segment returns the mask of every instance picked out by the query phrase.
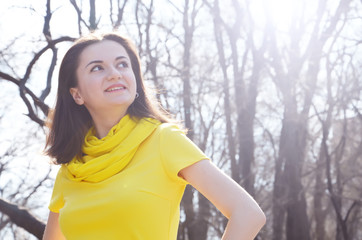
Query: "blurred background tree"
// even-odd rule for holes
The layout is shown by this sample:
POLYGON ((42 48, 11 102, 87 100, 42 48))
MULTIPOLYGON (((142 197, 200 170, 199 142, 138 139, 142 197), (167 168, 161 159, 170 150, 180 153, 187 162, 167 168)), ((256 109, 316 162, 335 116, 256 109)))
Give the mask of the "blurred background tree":
MULTIPOLYGON (((267 215, 267 224, 257 238, 278 240, 337 239, 349 240, 362 238, 362 160, 362 29, 362 6, 359 0, 302 0, 298 1, 276 0, 184 0, 180 1, 160 0, 129 1, 125 0, 89 1, 75 0, 11 1, 0 2, 0 84, 1 88, 0 123, 1 134, 0 167, 0 239, 41 239, 47 216, 47 207, 57 166, 48 165, 49 161, 38 153, 43 149, 46 130, 44 123, 49 110, 54 104, 58 66, 63 54, 77 37, 95 30, 107 31, 113 30, 130 37, 137 45, 141 58, 146 81, 161 103, 189 128, 189 137, 212 158, 214 162, 256 198, 267 215)), ((220 239, 227 220, 200 194, 188 186, 182 202, 178 240, 220 239)))

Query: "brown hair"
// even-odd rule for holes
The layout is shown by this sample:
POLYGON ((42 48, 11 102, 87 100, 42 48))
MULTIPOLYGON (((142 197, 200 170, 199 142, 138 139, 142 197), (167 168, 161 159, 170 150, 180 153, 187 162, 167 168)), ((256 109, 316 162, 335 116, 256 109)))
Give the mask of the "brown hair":
POLYGON ((82 156, 82 146, 85 135, 92 125, 92 119, 88 111, 85 106, 76 104, 71 95, 69 89, 77 86, 76 72, 79 62, 79 56, 86 47, 105 40, 115 41, 124 47, 130 58, 133 72, 136 78, 138 97, 130 106, 127 112, 130 116, 139 118, 148 117, 156 119, 162 122, 168 122, 172 121, 169 114, 161 107, 158 101, 154 100, 147 91, 143 82, 143 77, 141 71, 140 60, 135 46, 131 41, 115 33, 98 34, 94 33, 87 36, 79 38, 67 52, 64 57, 59 70, 58 87, 56 106, 50 113, 48 117, 47 124, 50 130, 46 142, 46 154, 55 159, 55 163, 59 164, 68 163, 76 156, 82 156))

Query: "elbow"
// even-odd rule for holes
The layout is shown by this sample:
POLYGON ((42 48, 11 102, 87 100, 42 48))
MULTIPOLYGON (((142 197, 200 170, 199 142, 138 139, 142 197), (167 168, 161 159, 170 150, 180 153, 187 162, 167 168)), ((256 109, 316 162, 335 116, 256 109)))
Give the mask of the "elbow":
POLYGON ((257 206, 253 207, 245 208, 241 211, 235 211, 229 219, 229 222, 224 235, 222 239, 239 239, 241 235, 243 238, 241 239, 254 239, 265 224, 266 223, 266 219, 265 215, 261 209, 257 206))
POLYGON ((255 207, 252 212, 254 212, 251 214, 255 217, 251 218, 254 220, 254 224, 257 228, 261 229, 266 223, 266 217, 264 213, 261 208, 257 205, 255 207))
POLYGON ((253 214, 254 217, 250 218, 250 221, 253 221, 250 224, 254 230, 255 232, 255 236, 261 230, 266 223, 266 217, 263 211, 259 208, 255 210, 253 214))
POLYGON ((234 214, 232 217, 234 221, 238 222, 240 229, 244 224, 244 226, 248 226, 248 228, 250 231, 255 233, 255 235, 261 230, 266 223, 266 217, 263 211, 259 208, 250 209, 246 211, 245 210, 234 214))
POLYGON ((258 221, 258 225, 260 226, 260 230, 266 223, 266 216, 262 210, 260 209, 259 208, 258 218, 257 223, 258 221))
POLYGON ((257 205, 253 207, 252 207, 248 213, 247 216, 247 220, 252 228, 255 230, 253 231, 259 232, 266 223, 266 217, 264 213, 261 208, 257 205))

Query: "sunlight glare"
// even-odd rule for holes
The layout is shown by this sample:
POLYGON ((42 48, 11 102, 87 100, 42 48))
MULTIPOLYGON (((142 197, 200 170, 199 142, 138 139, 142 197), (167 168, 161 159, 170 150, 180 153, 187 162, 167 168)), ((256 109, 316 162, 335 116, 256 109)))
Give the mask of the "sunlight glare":
POLYGON ((295 5, 294 1, 286 0, 273 0, 269 10, 271 12, 271 16, 275 24, 283 29, 289 26, 290 22, 292 21, 293 5, 294 4, 295 5))
POLYGON ((280 30, 287 30, 289 27, 293 16, 293 12, 295 8, 296 2, 288 0, 252 0, 250 7, 252 16, 257 24, 260 26, 264 26, 267 22, 271 21, 276 28, 280 30))

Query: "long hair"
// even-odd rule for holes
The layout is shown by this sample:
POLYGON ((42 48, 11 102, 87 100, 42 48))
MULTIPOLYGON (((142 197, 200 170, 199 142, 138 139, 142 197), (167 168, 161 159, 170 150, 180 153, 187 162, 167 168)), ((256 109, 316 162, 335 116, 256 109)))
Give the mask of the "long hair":
POLYGON ((68 163, 76 156, 82 156, 82 147, 86 133, 92 125, 92 118, 85 106, 76 104, 69 90, 77 85, 76 71, 79 64, 79 57, 85 48, 93 44, 106 40, 110 40, 118 43, 124 47, 130 58, 133 71, 136 79, 138 96, 128 108, 127 113, 132 117, 142 118, 147 117, 156 119, 162 122, 172 122, 170 115, 160 105, 147 91, 145 87, 141 70, 139 55, 134 44, 129 40, 115 33, 98 34, 93 33, 87 36, 79 38, 67 52, 62 61, 59 72, 57 98, 54 110, 50 111, 47 121, 47 125, 50 130, 47 137, 46 146, 46 154, 55 159, 55 163, 60 164, 68 163))

